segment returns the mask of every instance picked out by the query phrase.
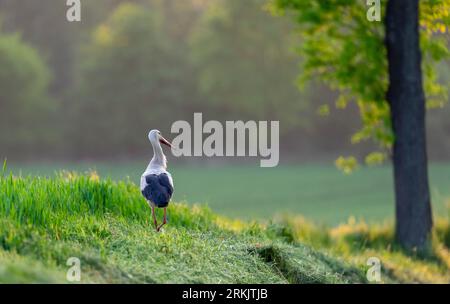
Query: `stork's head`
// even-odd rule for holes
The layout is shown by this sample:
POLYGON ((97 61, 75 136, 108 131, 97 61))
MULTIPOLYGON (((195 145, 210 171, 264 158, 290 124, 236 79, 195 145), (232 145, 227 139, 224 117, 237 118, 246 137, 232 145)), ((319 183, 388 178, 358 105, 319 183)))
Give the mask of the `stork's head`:
POLYGON ((155 144, 161 143, 168 146, 168 147, 172 148, 172 144, 163 137, 162 136, 160 131, 155 129, 149 132, 148 137, 153 146, 155 144))

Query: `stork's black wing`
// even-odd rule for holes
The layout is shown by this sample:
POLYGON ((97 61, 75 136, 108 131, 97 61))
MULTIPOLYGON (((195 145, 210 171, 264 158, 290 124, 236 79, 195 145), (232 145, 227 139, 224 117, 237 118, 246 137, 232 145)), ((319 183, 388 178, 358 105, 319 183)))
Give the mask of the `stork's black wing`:
POLYGON ((174 190, 172 184, 170 182, 169 178, 167 174, 163 173, 158 176, 159 177, 159 181, 160 185, 166 188, 168 192, 169 195, 172 196, 174 190))
POLYGON ((158 207, 162 208, 167 206, 170 200, 173 193, 173 188, 166 173, 155 175, 157 174, 150 174, 145 176, 146 184, 147 184, 143 190, 142 189, 142 193, 146 199, 151 201, 158 207))

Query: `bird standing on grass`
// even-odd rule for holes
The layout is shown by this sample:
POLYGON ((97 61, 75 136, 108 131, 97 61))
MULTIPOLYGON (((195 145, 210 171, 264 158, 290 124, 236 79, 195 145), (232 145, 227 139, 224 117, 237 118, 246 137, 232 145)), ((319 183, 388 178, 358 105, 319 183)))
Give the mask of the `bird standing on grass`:
POLYGON ((141 177, 140 188, 143 195, 151 207, 153 220, 157 232, 159 232, 162 226, 167 223, 167 214, 166 209, 170 201, 174 189, 171 174, 166 170, 167 166, 167 161, 162 149, 161 144, 165 144, 172 149, 172 144, 165 139, 158 130, 151 130, 148 135, 149 140, 153 147, 154 155, 147 168, 141 177), (155 208, 164 208, 164 215, 162 224, 158 226, 155 213, 155 208))

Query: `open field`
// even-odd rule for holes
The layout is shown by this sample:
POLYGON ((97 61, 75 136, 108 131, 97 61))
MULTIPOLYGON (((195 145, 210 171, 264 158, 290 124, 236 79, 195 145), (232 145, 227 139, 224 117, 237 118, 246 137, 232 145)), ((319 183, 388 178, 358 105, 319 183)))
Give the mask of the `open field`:
MULTIPOLYGON (((362 168, 349 175, 344 175, 332 165, 311 164, 307 165, 284 166, 263 169, 258 167, 218 167, 168 166, 174 177, 175 186, 174 201, 186 201, 189 205, 195 203, 207 204, 213 211, 226 216, 248 219, 266 219, 281 213, 299 214, 318 223, 334 225, 344 222, 351 216, 362 218, 371 223, 391 219, 394 213, 394 201, 391 167, 362 168)), ((49 176, 60 170, 72 170, 84 172, 94 168, 102 178, 110 177, 114 180, 122 180, 128 178, 138 185, 139 178, 147 163, 143 161, 131 163, 75 163, 11 164, 7 165, 15 174, 49 176)), ((430 165, 431 189, 435 214, 445 213, 445 207, 450 197, 450 163, 435 163, 430 165)))
POLYGON ((12 175, 0 176, 0 283, 47 282, 66 282, 67 260, 72 256, 81 260, 81 283, 95 282, 104 283, 347 283, 366 283, 367 258, 378 257, 382 264, 381 282, 450 282, 450 227, 448 219, 440 218, 435 228, 432 251, 422 257, 406 254, 397 247, 392 237, 392 228, 388 225, 369 226, 361 222, 353 222, 330 229, 315 225, 295 216, 279 217, 263 223, 235 220, 219 216, 205 207, 173 203, 170 209, 170 221, 161 233, 156 233, 149 223, 150 213, 137 187, 129 182, 114 182, 100 179, 94 174, 87 175, 62 174, 51 179, 37 177, 19 178, 12 175))

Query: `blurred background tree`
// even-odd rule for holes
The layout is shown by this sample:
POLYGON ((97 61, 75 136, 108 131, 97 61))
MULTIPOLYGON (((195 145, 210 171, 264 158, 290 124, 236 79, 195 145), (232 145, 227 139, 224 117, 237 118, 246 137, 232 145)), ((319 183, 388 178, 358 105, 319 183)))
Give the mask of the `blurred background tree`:
POLYGON ((79 89, 76 94, 77 102, 73 103, 75 113, 80 114, 73 121, 85 121, 77 129, 74 135, 83 146, 92 148, 84 152, 91 153, 110 154, 111 146, 115 147, 115 153, 134 155, 147 131, 149 124, 161 125, 162 118, 172 116, 183 101, 183 87, 182 83, 183 69, 177 48, 164 29, 164 17, 159 10, 147 10, 139 5, 126 3, 119 6, 106 21, 95 28, 90 42, 82 52, 79 75, 79 89))
POLYGON ((287 20, 279 18, 275 19, 264 8, 265 1, 255 0, 248 1, 216 1, 208 7, 197 26, 192 39, 192 58, 199 75, 198 84, 200 93, 203 97, 203 103, 218 110, 221 115, 227 115, 231 118, 238 117, 242 119, 265 120, 281 120, 282 133, 305 124, 307 119, 302 120, 298 119, 307 107, 306 94, 301 94, 294 84, 298 70, 299 61, 293 49, 296 44, 293 33, 293 24, 287 20))
POLYGON ((50 80, 50 74, 46 66, 36 50, 22 40, 19 34, 8 35, 0 33, 0 130, 0 141, 3 153, 25 158, 32 157, 34 148, 41 148, 53 142, 55 133, 51 130, 50 120, 55 106, 48 94, 48 88, 50 80))
MULTIPOLYGON (((3 140, 0 146, 0 157, 21 160, 24 145, 36 159, 60 159, 64 160, 132 158, 145 156, 148 151, 147 141, 143 140, 148 129, 156 126, 167 134, 172 122, 179 119, 192 120, 193 111, 202 111, 206 119, 258 119, 280 120, 282 161, 309 161, 332 160, 341 154, 351 154, 361 161, 375 148, 370 138, 361 145, 351 145, 377 131, 381 137, 387 135, 364 123, 365 118, 377 120, 377 112, 369 107, 362 119, 357 114, 360 110, 357 104, 351 103, 343 111, 344 99, 335 106, 339 91, 322 80, 306 84, 301 92, 295 85, 300 64, 306 60, 295 55, 295 48, 307 42, 308 31, 297 35, 295 22, 286 18, 273 17, 267 10, 268 0, 185 0, 106 0, 86 1, 82 2, 82 23, 70 23, 65 20, 66 1, 0 0, 0 14, 5 35, 20 33, 21 40, 36 51, 49 75, 42 109, 46 109, 46 123, 35 127, 44 128, 45 132, 37 133, 31 128, 27 136, 16 137, 17 129, 0 130, 3 140), (357 136, 351 137, 352 130, 361 129, 357 136), (42 145, 51 136, 52 141, 42 145)), ((433 111, 428 122, 431 159, 448 160, 450 153, 450 132, 447 127, 450 110, 446 107, 441 111, 433 111)), ((448 62, 441 65, 433 82, 446 86, 450 77, 448 62)), ((357 41, 349 41, 349 54, 356 54, 355 50, 363 51, 357 41)), ((0 100, 1 109, 18 102, 10 98, 0 100)), ((365 64, 350 58, 359 58, 348 55, 346 59, 352 64, 365 64)), ((366 72, 367 81, 374 81, 375 77, 366 72)), ((374 24, 373 30, 380 33, 380 27, 374 24)), ((350 83, 353 73, 346 75, 350 83)), ((375 63, 366 65, 369 71, 375 63)), ((444 103, 434 102, 439 108, 444 103)))
POLYGON ((12 0, 0 0, 0 15, 2 18, 4 30, 10 32, 18 32, 22 34, 23 39, 38 49, 40 54, 48 65, 51 72, 58 76, 53 78, 49 88, 51 93, 55 96, 63 96, 66 90, 70 85, 73 75, 73 66, 76 49, 77 39, 78 32, 65 20, 66 10, 65 1, 56 2, 52 0, 44 0, 38 1, 22 0, 18 1, 12 0))

